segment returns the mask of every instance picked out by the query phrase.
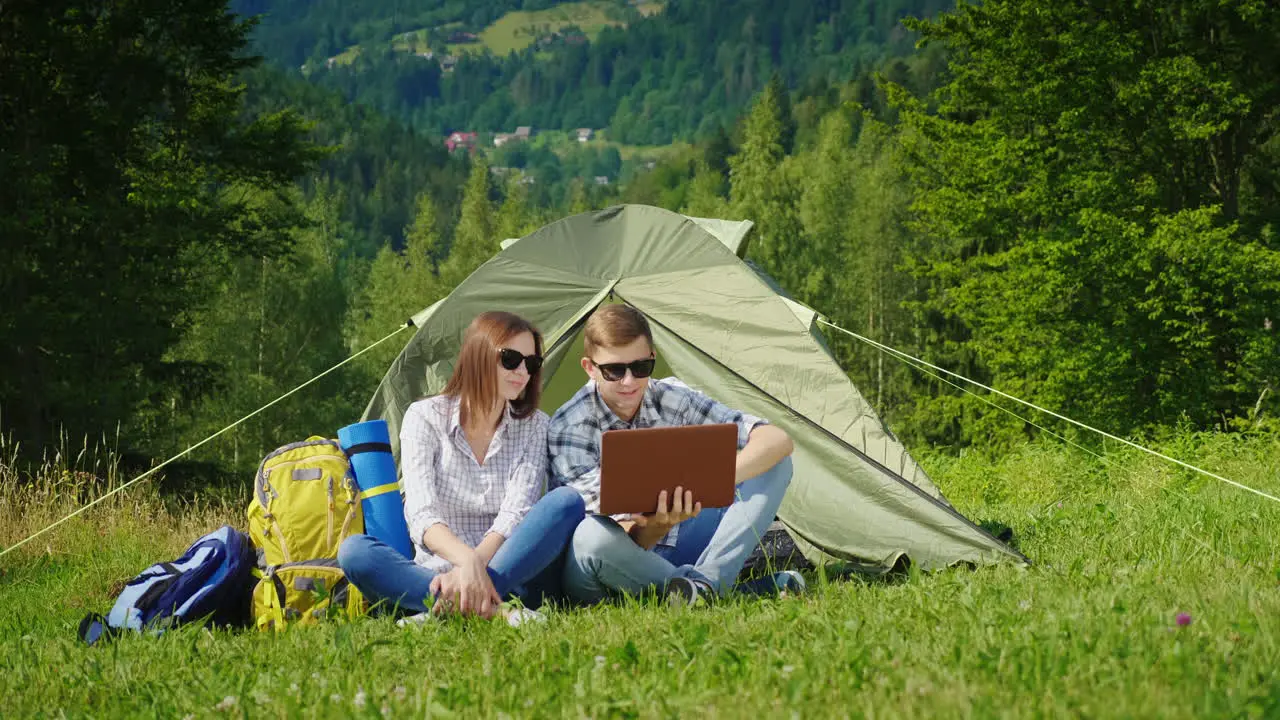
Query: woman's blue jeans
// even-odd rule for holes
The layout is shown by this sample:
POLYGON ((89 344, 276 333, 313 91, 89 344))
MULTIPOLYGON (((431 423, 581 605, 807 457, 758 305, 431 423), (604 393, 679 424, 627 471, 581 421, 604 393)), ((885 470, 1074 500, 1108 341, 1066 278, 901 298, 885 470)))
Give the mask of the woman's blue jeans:
MULTIPOLYGON (((546 599, 560 597, 564 549, 585 513, 582 497, 573 488, 561 487, 546 494, 536 503, 490 561, 488 571, 497 592, 501 598, 518 597, 527 607, 537 607, 546 599)), ((389 546, 368 535, 356 535, 346 539, 339 548, 338 561, 347 578, 372 604, 381 601, 382 608, 414 613, 426 612, 434 602, 429 585, 438 573, 418 565, 389 546)))

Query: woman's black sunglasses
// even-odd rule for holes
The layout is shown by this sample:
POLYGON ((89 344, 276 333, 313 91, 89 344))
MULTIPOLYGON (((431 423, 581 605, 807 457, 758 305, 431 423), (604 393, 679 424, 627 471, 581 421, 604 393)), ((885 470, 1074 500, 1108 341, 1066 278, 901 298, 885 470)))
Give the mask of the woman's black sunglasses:
POLYGON ((649 377, 654 371, 656 359, 649 358, 628 363, 609 363, 601 364, 589 359, 592 364, 599 369, 604 379, 611 382, 622 380, 629 369, 634 378, 640 379, 649 377))
POLYGON ((499 351, 499 356, 500 364, 507 370, 512 371, 518 368, 521 362, 523 361, 527 370, 530 375, 537 373, 543 364, 543 357, 536 355, 522 355, 519 351, 508 348, 504 348, 499 351))

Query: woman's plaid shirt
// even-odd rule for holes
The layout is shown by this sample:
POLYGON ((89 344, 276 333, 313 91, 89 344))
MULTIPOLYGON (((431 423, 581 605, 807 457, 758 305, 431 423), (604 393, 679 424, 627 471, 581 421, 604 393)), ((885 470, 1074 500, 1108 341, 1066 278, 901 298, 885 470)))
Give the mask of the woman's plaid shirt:
POLYGON ((459 401, 454 397, 439 395, 413 403, 406 412, 400 433, 405 517, 416 549, 415 563, 441 572, 451 567, 447 560, 430 552, 422 544, 424 532, 434 524, 443 523, 462 541, 474 549, 489 531, 507 538, 546 489, 548 416, 540 410, 521 420, 513 419, 507 409, 490 444, 483 464, 477 461, 459 422, 459 401))

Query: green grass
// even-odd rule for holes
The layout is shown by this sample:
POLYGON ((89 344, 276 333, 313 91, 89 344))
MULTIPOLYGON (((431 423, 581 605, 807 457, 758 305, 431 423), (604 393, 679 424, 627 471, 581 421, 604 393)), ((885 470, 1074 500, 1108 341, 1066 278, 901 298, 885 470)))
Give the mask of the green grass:
MULTIPOLYGON (((541 36, 560 31, 569 26, 577 26, 593 43, 605 27, 627 25, 626 15, 617 5, 596 0, 560 4, 544 10, 508 12, 478 34, 478 43, 447 44, 441 49, 428 47, 426 28, 402 33, 393 39, 392 44, 395 49, 403 52, 422 53, 434 49, 440 55, 459 55, 489 51, 499 56, 524 49, 534 44, 541 36)), ((350 65, 362 51, 361 45, 354 45, 331 58, 336 65, 350 65)), ((650 15, 661 11, 664 4, 660 2, 642 3, 636 10, 644 15, 650 15)), ((438 28, 445 31, 462 28, 462 23, 451 23, 438 28)), ((550 54, 541 54, 544 60, 550 54)))
POLYGON ((330 58, 334 65, 343 66, 349 65, 354 62, 359 56, 362 50, 360 45, 353 45, 342 52, 330 58))
POLYGON ((475 44, 450 46, 450 53, 476 52, 483 47, 500 56, 529 47, 542 35, 557 32, 568 26, 577 26, 593 42, 604 28, 612 26, 625 26, 626 22, 618 7, 610 3, 589 1, 566 3, 540 11, 517 11, 507 13, 479 33, 480 43, 475 44))
POLYGON ((665 8, 665 2, 640 2, 635 5, 637 11, 644 16, 651 16, 659 13, 665 8))
POLYGON ((625 161, 633 158, 659 161, 668 156, 690 156, 693 150, 693 144, 679 141, 664 145, 632 145, 608 140, 608 129, 598 129, 593 139, 583 143, 578 142, 575 131, 547 130, 539 129, 536 136, 530 141, 534 146, 545 146, 562 158, 575 151, 586 148, 602 149, 612 147, 618 149, 620 157, 625 161))
MULTIPOLYGON (((240 504, 169 507, 152 490, 137 490, 0 561, 0 683, 5 717, 75 715, 169 717, 303 717, 460 716, 965 717, 1280 716, 1280 506, 1131 451, 1112 453, 1106 463, 1055 444, 1037 442, 1003 456, 922 457, 952 502, 971 518, 1006 522, 1035 566, 958 569, 881 581, 814 579, 812 594, 776 600, 735 599, 708 609, 678 612, 645 602, 552 613, 547 625, 523 628, 456 620, 409 630, 379 619, 292 630, 279 636, 184 629, 161 637, 130 637, 104 648, 82 649, 74 638, 76 622, 86 610, 106 611, 111 587, 156 560, 171 558, 196 536, 224 521, 244 523, 240 504), (1177 614, 1190 613, 1191 624, 1177 627, 1177 614)), ((1167 451, 1274 494, 1280 490, 1280 438, 1187 435, 1165 444, 1167 451)), ((0 463, 0 543, 10 544, 96 491, 80 477, 50 470, 34 485, 21 485, 0 463)))

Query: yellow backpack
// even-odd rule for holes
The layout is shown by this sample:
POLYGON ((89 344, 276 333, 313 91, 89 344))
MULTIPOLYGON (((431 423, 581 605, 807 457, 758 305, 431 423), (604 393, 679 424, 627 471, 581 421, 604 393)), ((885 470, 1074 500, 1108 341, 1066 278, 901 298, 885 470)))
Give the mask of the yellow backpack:
POLYGON ((257 628, 281 630, 290 623, 311 624, 332 616, 356 617, 364 612, 364 601, 359 591, 348 583, 336 560, 339 545, 347 537, 364 531, 359 495, 347 456, 336 441, 314 436, 305 441, 286 445, 264 457, 255 478, 254 493, 248 509, 249 536, 260 553, 258 582, 253 591, 253 612, 257 628))

